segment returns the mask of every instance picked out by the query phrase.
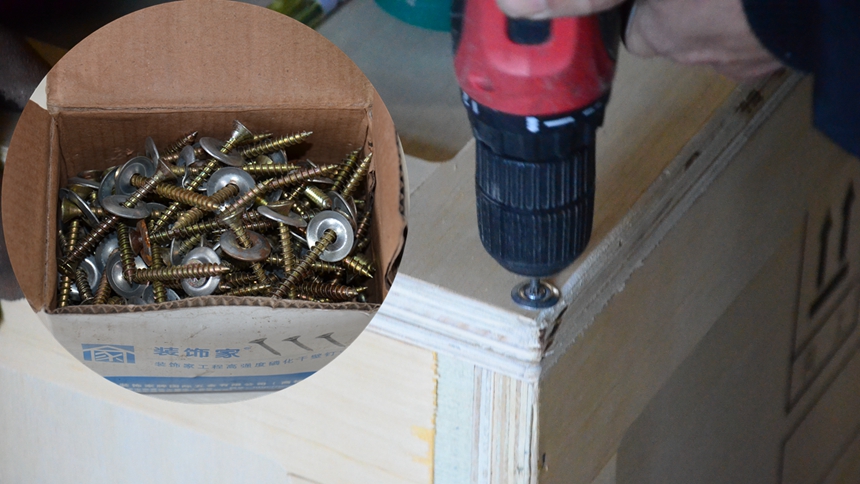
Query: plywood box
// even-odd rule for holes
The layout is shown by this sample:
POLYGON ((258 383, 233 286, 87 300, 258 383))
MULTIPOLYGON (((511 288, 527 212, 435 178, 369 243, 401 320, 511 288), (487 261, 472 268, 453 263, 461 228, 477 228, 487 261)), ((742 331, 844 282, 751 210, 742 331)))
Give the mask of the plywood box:
POLYGON ((3 220, 11 263, 25 296, 58 340, 87 366, 115 382, 141 392, 207 391, 284 388, 310 375, 342 352, 362 332, 390 288, 404 243, 406 205, 402 174, 402 154, 389 113, 366 77, 337 47, 297 21, 263 8, 232 2, 187 2, 156 6, 124 17, 92 34, 60 60, 45 79, 45 93, 29 103, 14 134, 5 172, 3 220), (315 303, 259 297, 206 296, 153 305, 57 307, 57 193, 67 179, 87 170, 105 170, 143 151, 143 140, 150 136, 162 148, 190 130, 227 140, 236 118, 254 129, 289 135, 311 130, 312 136, 290 153, 324 164, 339 163, 352 149, 374 154, 368 185, 374 186, 372 248, 377 266, 366 303, 315 303), (280 49, 270 49, 269 32, 276 32, 287 43, 280 49))
MULTIPOLYGON (((159 434, 197 446, 132 455, 110 446, 103 481, 158 460, 161 469, 183 477, 195 471, 242 469, 245 480, 326 484, 343 482, 478 483, 754 482, 759 483, 854 482, 857 470, 855 363, 857 306, 854 258, 860 249, 852 190, 860 181, 858 163, 809 126, 811 82, 785 72, 755 86, 738 87, 710 72, 625 57, 621 59, 605 126, 599 135, 597 206, 593 242, 579 262, 557 277, 564 299, 557 307, 535 314, 517 309, 508 298, 516 278, 497 267, 481 247, 475 225, 472 145, 447 164, 431 167, 414 160, 413 167, 427 170, 411 188, 410 239, 396 283, 371 325, 341 357, 323 371, 290 389, 254 400, 223 405, 181 405, 125 393, 76 371, 76 363, 56 349, 20 303, 3 303, 8 320, 0 328, 0 383, 24 395, 41 414, 72 413, 76 421, 61 419, 51 430, 58 440, 73 439, 83 426, 110 443, 129 442, 116 428, 83 410, 94 404, 129 421, 146 422, 139 446, 165 441, 159 434), (32 351, 63 371, 26 367, 32 351), (42 398, 56 392, 57 403, 42 398), (233 453, 229 465, 218 458, 233 453)), ((49 430, 7 417, 0 419, 0 435, 16 435, 2 442, 0 473, 48 482, 63 482, 54 476, 79 470, 71 457, 51 471, 23 467, 49 430)), ((25 404, 9 397, 0 399, 4 415, 26 416, 25 404)), ((72 449, 75 459, 95 459, 72 449)))

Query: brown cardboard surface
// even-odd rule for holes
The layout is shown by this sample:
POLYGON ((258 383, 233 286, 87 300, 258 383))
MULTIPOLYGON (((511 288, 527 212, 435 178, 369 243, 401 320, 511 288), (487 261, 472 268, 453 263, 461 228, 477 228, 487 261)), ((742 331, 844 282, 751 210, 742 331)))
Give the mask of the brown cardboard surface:
MULTIPOLYGON (((312 30, 287 17, 262 8, 232 2, 192 0, 161 5, 133 13, 97 31, 71 50, 48 75, 47 83, 48 113, 31 102, 14 137, 7 167, 7 187, 17 186, 4 192, 4 224, 10 232, 8 244, 13 267, 29 302, 36 309, 51 308, 56 286, 56 192, 69 174, 116 165, 143 151, 143 139, 149 135, 161 146, 192 129, 226 138, 235 118, 253 129, 289 134, 302 130, 315 131, 309 142, 296 146, 291 154, 323 164, 339 162, 347 152, 364 145, 372 146, 376 187, 374 210, 374 247, 379 269, 372 292, 380 302, 386 293, 406 234, 400 152, 390 115, 366 78, 340 50, 312 30)), ((212 303, 232 304, 234 298, 217 298, 212 303)))
POLYGON ((55 204, 50 204, 48 199, 38 193, 57 193, 57 180, 48 162, 58 149, 52 119, 44 109, 30 101, 21 115, 9 149, 7 167, 4 171, 2 211, 3 226, 8 251, 13 270, 23 293, 36 310, 53 296, 53 286, 48 287, 46 274, 57 269, 54 248, 55 239, 49 236, 55 226, 55 218, 45 216, 55 211, 55 204))
POLYGON ((400 158, 402 154, 390 114, 378 94, 374 91, 373 106, 371 114, 371 124, 374 134, 374 149, 379 152, 374 154, 374 169, 376 177, 388 183, 376 183, 375 197, 384 203, 376 203, 373 224, 376 232, 379 236, 375 238, 375 252, 386 264, 381 266, 385 271, 385 291, 390 288, 399 262, 398 255, 402 253, 406 237, 406 223, 402 227, 402 231, 383 230, 382 221, 406 219, 407 204, 402 170, 400 168, 405 161, 400 158), (386 162, 380 163, 379 160, 389 160, 396 156, 398 163, 386 162), (400 183, 392 183, 397 178, 400 183), (392 203, 395 199, 399 203, 392 203))
POLYGON ((48 76, 47 92, 49 110, 108 109, 174 110, 182 107, 210 109, 214 107, 233 108, 259 107, 263 98, 267 107, 310 108, 364 107, 370 103, 372 87, 357 67, 342 51, 311 29, 285 16, 267 9, 237 2, 191 0, 162 4, 133 13, 110 23, 82 41, 57 63, 48 76))

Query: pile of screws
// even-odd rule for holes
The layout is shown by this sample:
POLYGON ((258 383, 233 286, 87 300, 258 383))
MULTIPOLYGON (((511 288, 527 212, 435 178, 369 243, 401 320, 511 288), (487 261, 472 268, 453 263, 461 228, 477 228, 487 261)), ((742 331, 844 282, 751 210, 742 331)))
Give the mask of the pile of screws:
POLYGON ((237 120, 227 142, 205 137, 196 142, 197 132, 190 133, 160 152, 150 137, 145 140, 146 156, 136 156, 122 165, 100 172, 90 170, 68 180, 68 187, 60 190, 59 275, 58 306, 112 304, 150 304, 206 295, 263 296, 324 302, 365 301, 366 285, 374 271, 369 239, 373 197, 363 189, 372 154, 349 153, 341 163, 317 166, 310 161, 288 161, 284 149, 310 137, 310 131, 277 138, 270 133, 254 135, 237 120))

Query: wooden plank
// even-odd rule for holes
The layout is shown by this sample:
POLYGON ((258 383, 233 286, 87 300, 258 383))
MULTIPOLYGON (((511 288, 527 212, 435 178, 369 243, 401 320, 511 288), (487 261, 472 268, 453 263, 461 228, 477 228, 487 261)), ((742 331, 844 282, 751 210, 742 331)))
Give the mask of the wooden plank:
POLYGON ((808 201, 823 192, 828 175, 845 163, 848 157, 809 126, 810 83, 806 83, 791 95, 744 144, 742 151, 732 155, 731 162, 624 283, 623 290, 612 297, 593 321, 578 321, 574 310, 561 317, 561 327, 580 325, 588 328, 542 373, 540 397, 540 453, 546 453, 547 470, 541 474, 541 482, 591 482, 615 451, 625 431, 651 399, 802 217, 808 201))
POLYGON ((23 300, 2 303, 4 319, 0 327, 0 465, 0 482, 67 482, 70 476, 90 482, 126 482, 128 476, 176 476, 175 482, 199 482, 194 470, 211 480, 282 482, 287 472, 312 482, 431 483, 432 479, 436 378, 434 353, 367 332, 320 373, 292 388, 252 400, 220 405, 195 405, 171 403, 128 391, 106 381, 83 366, 53 339, 23 300), (64 449, 47 464, 45 449, 64 449))

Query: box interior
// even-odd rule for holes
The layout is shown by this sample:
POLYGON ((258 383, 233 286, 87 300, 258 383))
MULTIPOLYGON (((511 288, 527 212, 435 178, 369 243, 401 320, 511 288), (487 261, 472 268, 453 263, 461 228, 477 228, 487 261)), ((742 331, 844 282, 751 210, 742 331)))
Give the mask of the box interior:
MULTIPOLYGON (((48 112, 31 102, 25 110, 10 147, 3 193, 3 214, 12 264, 27 299, 36 310, 55 307, 57 280, 57 191, 70 177, 84 170, 105 169, 144 151, 143 140, 149 135, 162 147, 189 131, 197 130, 203 135, 227 139, 236 118, 256 132, 269 131, 281 135, 313 130, 308 141, 287 150, 290 156, 322 164, 339 163, 347 153, 361 146, 374 152, 368 183, 376 183, 372 235, 377 269, 369 295, 373 303, 380 303, 392 282, 405 238, 405 194, 400 151, 390 114, 366 78, 343 53, 315 32, 285 16, 261 8, 229 2, 189 1, 160 5, 123 17, 93 34, 67 54, 47 76, 48 112), (235 25, 240 24, 255 24, 278 33, 292 49, 271 49, 271 35, 250 34, 235 25), (196 14, 199 22, 181 30, 172 19, 196 14), (176 45, 193 46, 198 55, 185 65, 189 53, 175 50, 176 45), (106 51, 115 52, 117 42, 132 51, 126 56, 107 55, 106 51), (217 31, 228 38, 210 39, 199 35, 217 31), (236 64, 226 71, 220 61, 237 58, 236 64), (129 34, 146 27, 152 35, 129 34), (253 64, 254 70, 241 70, 241 63, 253 64), (229 39, 231 32, 242 39, 241 44, 229 39)), ((207 297, 209 304, 247 304, 229 296, 207 297)), ((308 304, 298 301, 265 301, 265 305, 300 307, 308 304)), ((142 310, 165 309, 164 305, 149 305, 142 310)), ((191 303, 179 301, 165 304, 176 307, 191 303)), ((84 307, 73 311, 105 312, 84 307)), ((368 309, 353 303, 343 308, 368 309)), ((116 308, 118 312, 142 309, 116 308)))

